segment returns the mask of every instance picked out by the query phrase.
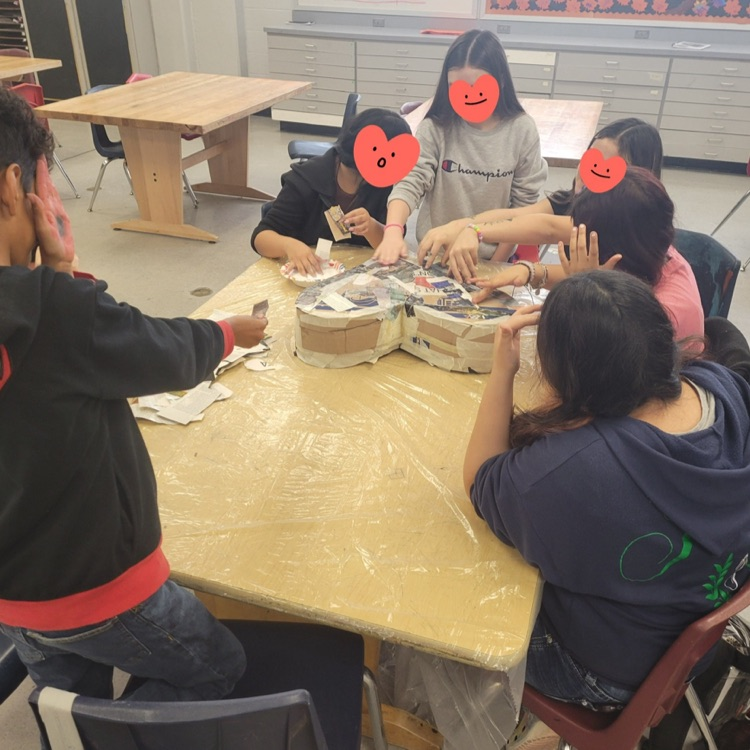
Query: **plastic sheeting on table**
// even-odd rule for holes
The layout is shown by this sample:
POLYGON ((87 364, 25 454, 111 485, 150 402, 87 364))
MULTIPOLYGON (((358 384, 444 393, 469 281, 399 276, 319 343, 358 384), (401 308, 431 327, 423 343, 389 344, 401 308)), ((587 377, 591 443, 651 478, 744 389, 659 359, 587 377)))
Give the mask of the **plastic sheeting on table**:
MULTIPOLYGON (((145 424, 142 428, 157 474, 165 549, 175 579, 189 587, 356 631, 457 661, 494 670, 508 670, 522 663, 542 588, 537 572, 514 550, 501 543, 475 514, 462 486, 463 458, 487 376, 442 371, 400 350, 376 362, 338 371, 308 366, 294 356, 294 315, 299 288, 280 276, 277 263, 263 258, 198 310, 195 316, 206 316, 214 309, 248 313, 256 301, 269 299, 268 333, 275 337, 268 360, 276 369, 258 374, 236 367, 220 377, 234 393, 233 399, 213 405, 202 422, 178 427, 145 424)), ((533 382, 534 331, 527 331, 522 340, 521 396, 533 382)), ((367 256, 350 250, 334 254, 349 267, 367 256)))

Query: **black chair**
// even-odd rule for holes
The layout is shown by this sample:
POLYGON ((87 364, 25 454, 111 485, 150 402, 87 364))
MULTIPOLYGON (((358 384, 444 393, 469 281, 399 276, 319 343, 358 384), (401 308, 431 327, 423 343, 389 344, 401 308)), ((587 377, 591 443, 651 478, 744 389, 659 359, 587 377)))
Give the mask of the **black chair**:
POLYGON ((740 266, 740 262, 733 254, 717 241, 708 235, 678 228, 675 232, 674 245, 691 266, 697 282, 705 317, 717 316, 727 318, 740 266))
MULTIPOLYGON (((44 740, 49 742, 51 750, 57 750, 53 726, 72 721, 84 750, 221 750, 360 750, 364 647, 362 636, 319 625, 237 620, 223 622, 241 640, 249 666, 232 693, 223 700, 196 702, 164 702, 114 701, 82 697, 62 691, 34 691, 29 699, 44 740)), ((377 714, 374 723, 382 727, 377 698, 375 707, 369 699, 368 706, 377 714)), ((125 689, 126 694, 139 683, 135 677, 125 689)))
POLYGON ((27 671, 17 654, 16 650, 12 643, 4 634, 0 633, 0 704, 4 701, 16 690, 27 675, 27 671))
MULTIPOLYGON (((298 140, 291 140, 288 145, 288 153, 290 158, 302 162, 314 157, 323 155, 332 147, 333 143, 329 142, 298 140)), ((342 131, 357 114, 357 106, 361 97, 358 93, 349 93, 346 103, 342 123, 342 131)))

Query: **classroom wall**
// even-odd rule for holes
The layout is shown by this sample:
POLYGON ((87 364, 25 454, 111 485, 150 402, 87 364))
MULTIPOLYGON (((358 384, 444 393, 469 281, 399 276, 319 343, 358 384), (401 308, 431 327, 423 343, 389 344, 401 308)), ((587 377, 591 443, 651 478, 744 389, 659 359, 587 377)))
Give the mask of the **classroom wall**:
POLYGON ((286 24, 292 17, 292 12, 295 7, 295 0, 241 0, 244 4, 244 12, 246 47, 247 49, 246 56, 249 75, 262 76, 268 74, 268 55, 266 35, 264 31, 264 26, 286 24))

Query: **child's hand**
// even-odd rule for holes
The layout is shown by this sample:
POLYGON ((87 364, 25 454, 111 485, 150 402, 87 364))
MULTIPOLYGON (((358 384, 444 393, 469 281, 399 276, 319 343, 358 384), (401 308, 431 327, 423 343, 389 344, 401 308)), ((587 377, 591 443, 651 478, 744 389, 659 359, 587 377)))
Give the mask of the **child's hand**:
POLYGON ((587 248, 586 231, 586 226, 582 224, 572 228, 569 248, 570 254, 569 260, 564 250, 564 243, 558 243, 560 262, 567 276, 577 273, 601 268, 609 270, 614 268, 622 258, 621 254, 614 255, 600 266, 599 261, 598 235, 593 230, 589 235, 587 248))
POLYGON ((478 236, 475 230, 466 226, 443 256, 442 265, 448 265, 452 276, 461 283, 476 275, 477 268, 479 244, 478 236))
POLYGON ((234 333, 236 345, 245 348, 251 348, 257 345, 264 338, 264 334, 268 321, 266 317, 256 317, 249 315, 239 315, 228 318, 227 322, 231 327, 234 333))
POLYGON ((31 206, 42 263, 60 270, 70 271, 76 257, 73 237, 69 218, 63 206, 59 195, 49 175, 46 159, 40 156, 36 169, 35 193, 28 193, 27 197, 31 206))
POLYGON ((376 249, 373 255, 373 259, 378 261, 383 265, 393 265, 402 257, 406 257, 408 253, 408 248, 404 240, 403 235, 398 227, 393 227, 385 231, 383 239, 376 249))
POLYGON ((504 318, 500 321, 496 330, 494 342, 494 351, 493 372, 504 370, 514 375, 520 367, 520 334, 523 329, 529 326, 537 325, 542 305, 538 304, 519 308, 512 316, 504 318))
POLYGON ((372 219, 368 211, 364 208, 356 208, 346 214, 343 218, 344 223, 352 234, 362 236, 366 235, 374 228, 372 219))
POLYGON ((296 242, 287 249, 287 254, 288 260, 298 272, 307 275, 315 275, 321 273, 321 261, 308 246, 301 243, 296 242))
POLYGON ((469 279, 470 283, 483 288, 480 292, 475 293, 472 298, 473 304, 478 304, 491 296, 494 290, 506 286, 520 287, 529 283, 530 271, 527 266, 520 264, 516 264, 486 279, 478 278, 474 277, 469 279))

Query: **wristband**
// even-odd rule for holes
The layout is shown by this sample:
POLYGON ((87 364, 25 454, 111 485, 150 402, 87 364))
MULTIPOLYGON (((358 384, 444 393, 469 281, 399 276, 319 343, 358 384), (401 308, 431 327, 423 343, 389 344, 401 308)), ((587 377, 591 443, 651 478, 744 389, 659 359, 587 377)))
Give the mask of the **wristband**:
POLYGON ((517 265, 521 265, 526 267, 529 271, 529 275, 527 280, 524 286, 531 286, 533 289, 533 283, 535 276, 535 264, 528 261, 522 260, 517 262, 517 265))
POLYGON ((387 223, 384 228, 384 233, 388 228, 393 227, 398 227, 401 231, 402 235, 404 234, 405 230, 405 226, 399 223, 387 223))
POLYGON ((544 264, 541 264, 543 270, 542 277, 539 284, 537 285, 536 290, 545 287, 548 279, 548 266, 544 264))
POLYGON ((478 243, 482 243, 484 238, 483 234, 478 224, 467 224, 467 228, 474 230, 477 236, 478 243))

